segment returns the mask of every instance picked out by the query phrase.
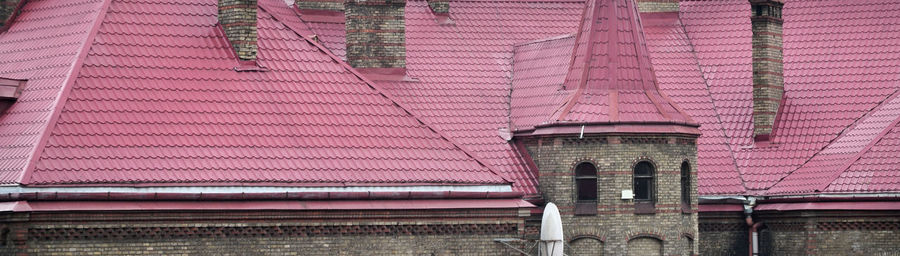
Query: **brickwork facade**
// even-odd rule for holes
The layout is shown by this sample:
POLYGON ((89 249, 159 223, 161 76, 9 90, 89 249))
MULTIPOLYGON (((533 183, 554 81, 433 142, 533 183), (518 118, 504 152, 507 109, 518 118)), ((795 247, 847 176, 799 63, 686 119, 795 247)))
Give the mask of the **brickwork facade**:
POLYGON ((639 237, 628 241, 628 256, 659 256, 663 255, 662 249, 662 241, 655 238, 647 237, 639 237))
POLYGON ((753 13, 751 20, 752 27, 753 87, 753 104, 754 136, 767 136, 771 134, 784 91, 783 73, 782 24, 781 9, 783 4, 776 0, 750 0, 753 13))
POLYGON ((679 12, 680 9, 679 4, 679 0, 637 0, 637 4, 640 12, 644 13, 655 12, 679 12))
POLYGON ((348 1, 345 5, 347 63, 356 68, 400 68, 405 69, 406 65, 405 34, 405 0, 359 0, 355 1, 348 1))
MULTIPOLYGON (((791 211, 789 212, 756 212, 753 217, 755 222, 762 222, 761 226, 758 230, 760 255, 893 255, 900 250, 900 244, 897 239, 900 234, 900 211, 833 211, 791 211)), ((747 255, 749 251, 749 231, 742 212, 705 212, 700 215, 701 255, 724 256, 747 255)))
POLYGON ((38 213, 0 216, 4 224, 0 229, 26 234, 18 238, 7 235, 0 250, 4 256, 19 253, 27 255, 129 255, 138 254, 161 255, 195 255, 200 254, 239 255, 251 252, 256 255, 511 255, 514 251, 492 240, 499 238, 520 238, 524 222, 516 209, 492 210, 477 210, 302 212, 226 212, 86 213, 38 213))
MULTIPOLYGON (((560 209, 567 239, 583 237, 596 237, 603 241, 602 248, 604 255, 620 255, 631 248, 630 241, 641 238, 651 238, 660 241, 660 249, 647 247, 643 241, 636 244, 630 252, 643 255, 662 252, 666 255, 688 255, 697 248, 684 248, 682 240, 683 234, 697 235, 696 203, 688 209, 682 209, 680 191, 680 167, 685 160, 695 167, 696 161, 696 149, 695 138, 674 136, 590 136, 580 139, 574 135, 569 137, 523 138, 522 142, 539 170, 541 192, 545 201, 555 203, 560 209), (655 205, 649 214, 639 214, 634 200, 621 200, 622 190, 633 190, 633 168, 640 161, 649 161, 655 167, 654 196, 655 205), (589 161, 597 167, 597 188, 596 215, 576 215, 576 191, 574 169, 577 164, 589 161)), ((697 202, 696 187, 696 170, 691 170, 692 202, 697 202)), ((591 251, 575 241, 570 241, 570 247, 578 251, 591 251)))
POLYGON ((303 10, 316 10, 325 11, 344 12, 344 0, 296 0, 295 5, 298 9, 303 10))
POLYGON ((219 23, 222 27, 238 58, 245 61, 255 61, 257 57, 257 0, 218 0, 218 17, 219 23))
POLYGON ((749 228, 746 223, 743 212, 701 212, 698 219, 699 223, 698 228, 700 233, 699 243, 700 255, 709 256, 730 256, 747 255, 749 248, 749 242, 748 238, 749 232, 749 228))
POLYGON ((857 212, 801 211, 799 212, 759 213, 759 218, 765 222, 764 230, 760 232, 761 240, 760 244, 761 252, 767 255, 895 255, 900 249, 900 211, 879 211, 857 212))

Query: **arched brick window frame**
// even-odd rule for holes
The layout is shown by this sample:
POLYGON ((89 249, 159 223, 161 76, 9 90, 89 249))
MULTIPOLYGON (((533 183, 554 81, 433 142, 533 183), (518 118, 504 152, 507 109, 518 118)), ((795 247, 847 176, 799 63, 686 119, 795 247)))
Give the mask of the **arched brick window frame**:
MULTIPOLYGON (((627 255, 663 255, 665 243, 664 237, 659 235, 655 234, 642 233, 642 234, 633 235, 628 237, 627 250, 628 248, 627 255), (633 251, 635 248, 633 243, 639 240, 652 241, 654 245, 659 247, 652 251, 633 251)), ((642 249, 648 249, 647 247, 642 249)))
POLYGON ((649 159, 640 159, 632 166, 632 171, 635 213, 640 214, 655 214, 655 204, 657 197, 657 169, 655 164, 649 159))
POLYGON ((598 181, 597 177, 598 169, 594 163, 587 161, 582 161, 575 165, 573 169, 575 175, 574 180, 576 197, 575 214, 578 215, 597 215, 598 181))

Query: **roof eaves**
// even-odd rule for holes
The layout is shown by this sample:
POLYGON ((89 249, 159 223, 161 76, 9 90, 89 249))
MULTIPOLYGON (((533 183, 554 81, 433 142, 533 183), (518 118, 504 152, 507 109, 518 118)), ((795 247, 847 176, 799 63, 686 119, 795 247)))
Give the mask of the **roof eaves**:
POLYGON ((53 130, 65 104, 68 96, 74 84, 78 77, 84 61, 91 47, 108 10, 111 0, 104 0, 96 17, 93 21, 91 28, 87 36, 80 46, 76 59, 70 67, 63 84, 56 99, 51 108, 50 118, 47 122, 45 127, 40 132, 39 139, 33 150, 29 155, 30 159, 26 165, 24 170, 19 178, 19 184, 26 185, 30 183, 32 173, 48 140, 50 135, 53 130))
MULTIPOLYGON (((261 0, 259 6, 261 8, 293 32, 324 53, 334 61, 339 64, 370 87, 406 113, 435 133, 465 154, 476 161, 479 164, 504 181, 510 184, 514 182, 508 179, 492 168, 481 159, 474 154, 466 150, 441 131, 434 129, 432 125, 409 110, 412 109, 393 97, 374 82, 368 79, 340 58, 335 55, 329 50, 318 42, 312 39, 308 36, 301 33, 300 29, 296 28, 291 24, 287 22, 282 22, 283 17, 276 13, 265 9, 270 8, 263 2, 276 1, 274 0, 261 0)), ((297 13, 296 8, 290 8, 297 13)), ((299 14, 297 19, 303 22, 299 18, 299 14)))

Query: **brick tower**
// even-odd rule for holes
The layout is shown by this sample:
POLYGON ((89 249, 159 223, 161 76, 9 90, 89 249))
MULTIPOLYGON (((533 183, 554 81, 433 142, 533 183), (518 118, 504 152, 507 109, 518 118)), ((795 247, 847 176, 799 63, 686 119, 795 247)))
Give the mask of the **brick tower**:
MULTIPOLYGON (((665 95, 660 93, 643 34, 637 4, 632 0, 593 0, 587 2, 577 36, 559 41, 572 47, 567 73, 553 86, 566 95, 539 121, 524 124, 513 117, 514 141, 527 151, 537 168, 543 201, 559 204, 570 255, 619 255, 626 251, 628 255, 692 255, 697 251, 696 180, 696 139, 700 133, 697 124, 665 95)), ((533 116, 533 113, 517 113, 514 107, 512 116, 533 116)), ((514 95, 512 105, 519 105, 520 101, 514 95)))

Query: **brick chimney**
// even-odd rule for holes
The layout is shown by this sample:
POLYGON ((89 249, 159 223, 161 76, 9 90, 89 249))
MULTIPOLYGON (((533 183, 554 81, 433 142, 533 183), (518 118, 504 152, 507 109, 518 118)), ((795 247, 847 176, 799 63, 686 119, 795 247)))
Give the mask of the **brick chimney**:
POLYGON ((432 12, 436 15, 442 15, 446 16, 449 15, 450 7, 450 5, 449 0, 427 0, 427 2, 432 12))
POLYGON ((295 5, 298 9, 302 16, 340 16, 341 20, 339 21, 343 22, 344 8, 344 0, 295 0, 295 5))
POLYGON ((23 0, 0 0, 0 33, 8 29, 10 24, 20 9, 21 5, 26 1, 23 0))
POLYGON ((679 0, 637 0, 637 4, 640 12, 643 13, 656 13, 679 12, 679 0))
POLYGON ((405 20, 405 10, 406 0, 348 0, 345 5, 346 52, 348 63, 359 71, 368 75, 370 79, 379 80, 400 80, 406 78, 405 20))
POLYGON ((783 22, 781 13, 783 5, 782 0, 750 0, 752 10, 751 19, 752 28, 753 88, 753 119, 754 129, 753 133, 755 141, 768 141, 773 130, 774 123, 780 107, 784 91, 783 74, 782 26, 783 22))
POLYGON ((257 58, 257 0, 218 0, 218 20, 223 28, 226 35, 240 61, 249 62, 255 62, 257 58))

